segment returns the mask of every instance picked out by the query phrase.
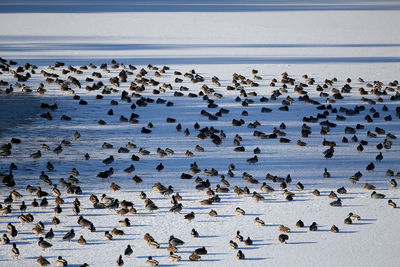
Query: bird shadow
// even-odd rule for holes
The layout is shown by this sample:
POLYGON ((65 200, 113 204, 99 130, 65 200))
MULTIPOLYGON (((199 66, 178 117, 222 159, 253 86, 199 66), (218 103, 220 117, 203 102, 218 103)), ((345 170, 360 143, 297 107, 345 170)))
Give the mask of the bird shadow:
POLYGON ((253 261, 258 261, 270 259, 271 258, 263 258, 259 257, 255 257, 253 258, 246 258, 246 260, 253 261))
POLYGON ((317 244, 317 242, 307 241, 303 241, 305 242, 291 242, 286 244, 289 244, 294 245, 309 244, 317 244))
POLYGON ((205 235, 206 236, 200 236, 196 238, 215 238, 220 236, 217 235, 207 235, 209 236, 205 235))
POLYGON ((339 231, 339 233, 348 234, 354 233, 358 233, 360 231, 339 231))

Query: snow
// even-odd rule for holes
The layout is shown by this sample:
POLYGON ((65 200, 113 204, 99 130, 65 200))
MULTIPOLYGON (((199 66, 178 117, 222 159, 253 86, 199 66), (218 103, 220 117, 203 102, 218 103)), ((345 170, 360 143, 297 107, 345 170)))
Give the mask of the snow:
MULTIPOLYGON (((25 84, 35 91, 44 79, 39 70, 60 74, 63 80, 72 75, 82 83, 82 89, 73 88, 74 92, 89 103, 85 107, 72 99, 73 95, 60 91, 58 85, 45 83, 46 94, 41 96, 37 93, 8 96, 0 95, 1 123, 0 144, 7 144, 12 137, 21 138, 22 144, 13 144, 12 154, 0 160, 1 172, 7 172, 10 162, 17 163, 18 170, 13 171, 16 187, 35 219, 31 224, 21 225, 18 221, 20 200, 13 203, 13 212, 7 216, 0 216, 0 234, 7 233, 6 224, 12 222, 19 232, 15 240, 21 254, 17 260, 11 258, 11 245, 0 245, 0 266, 34 266, 40 254, 53 264, 60 255, 75 267, 87 262, 90 266, 113 266, 128 244, 132 246, 133 256, 123 258, 126 266, 144 266, 148 255, 158 260, 162 266, 184 266, 192 263, 187 259, 194 249, 205 246, 209 252, 198 265, 219 266, 223 264, 237 265, 306 266, 397 266, 400 243, 396 226, 400 216, 399 209, 387 208, 387 199, 399 202, 399 189, 390 187, 387 169, 399 172, 400 147, 398 139, 394 140, 391 150, 382 149, 383 161, 376 162, 376 145, 385 139, 384 135, 369 139, 365 133, 379 127, 399 137, 400 129, 396 111, 399 101, 389 101, 392 91, 373 107, 381 114, 372 124, 363 120, 373 106, 360 102, 359 88, 378 80, 386 84, 397 79, 400 69, 400 31, 398 27, 399 5, 397 1, 378 2, 366 1, 337 2, 293 1, 282 4, 278 1, 225 2, 195 1, 191 6, 180 1, 158 2, 119 1, 112 7, 105 0, 89 7, 66 1, 54 2, 40 1, 40 5, 27 5, 26 1, 0 3, 0 35, 0 54, 2 58, 16 60, 19 66, 29 62, 40 68, 25 84), (84 65, 106 63, 110 68, 112 59, 127 66, 131 64, 140 69, 152 64, 160 68, 165 65, 172 68, 159 78, 154 78, 152 69, 147 76, 163 83, 171 83, 174 90, 158 95, 151 94, 158 86, 147 86, 142 96, 154 99, 162 98, 175 104, 171 107, 154 103, 131 110, 131 104, 120 101, 121 90, 128 91, 132 76, 118 88, 119 92, 96 99, 100 91, 85 91, 85 78, 95 71, 102 73, 101 81, 110 87, 109 78, 117 75, 122 69, 111 69, 109 74, 99 70, 85 70, 80 74, 61 75, 62 67, 52 71, 47 68, 58 60, 77 67, 84 65), (333 88, 341 89, 350 77, 352 90, 332 106, 351 108, 362 103, 367 109, 354 116, 346 116, 346 121, 336 121, 336 114, 330 114, 327 120, 339 124, 325 136, 319 135, 320 123, 306 123, 313 128, 309 138, 301 138, 302 118, 324 112, 300 100, 292 87, 276 100, 260 103, 261 95, 270 98, 272 91, 281 87, 279 81, 276 87, 268 86, 273 78, 280 79, 285 70, 298 83, 307 81, 301 77, 304 73, 316 80, 315 85, 305 89, 311 98, 322 103, 327 99, 320 97, 314 86, 336 76, 333 88), (49 207, 33 209, 30 205, 34 197, 25 191, 26 185, 41 186, 47 193, 52 190, 38 178, 43 169, 55 184, 61 178, 68 178, 73 167, 78 169, 82 195, 70 195, 60 186, 65 203, 59 216, 62 223, 55 228, 51 223, 55 208, 54 196, 49 197, 49 207), (197 175, 210 181, 214 190, 222 174, 226 176, 230 162, 235 164, 235 178, 226 177, 230 184, 230 193, 220 194, 222 201, 211 206, 201 206, 199 201, 207 198, 206 193, 195 190, 195 177, 190 180, 179 179, 182 172, 189 173, 190 164, 196 161, 202 172, 197 175), (89 200, 90 193, 100 197, 103 193, 119 199, 133 202, 139 214, 126 216, 132 221, 132 227, 120 228, 117 223, 124 218, 111 209, 95 210, 89 200), (226 91, 226 85, 232 85, 232 73, 239 73, 253 80, 252 69, 257 69, 262 79, 259 87, 244 86, 247 93, 255 91, 257 96, 248 96, 256 102, 245 107, 234 100, 240 91, 226 91), (250 185, 242 177, 243 172, 249 173, 261 183, 265 181, 277 191, 263 195, 266 200, 257 203, 248 196, 238 196, 232 192, 234 184, 260 193, 260 185, 250 185), (150 189, 157 182, 172 187, 183 196, 181 214, 170 213, 170 198, 150 189), (193 124, 223 129, 227 136, 218 147, 209 140, 199 140, 193 124), (51 248, 44 251, 37 245, 38 237, 30 231, 39 220, 45 223, 45 233, 52 227, 55 233, 51 248), (202 98, 187 98, 189 92, 198 94, 203 83, 224 96, 220 99, 214 99, 219 108, 210 109, 202 98), (269 133, 282 122, 286 124, 285 132, 292 143, 282 145, 278 139, 259 139, 253 136, 253 130, 269 133), (285 201, 278 183, 264 180, 267 173, 281 177, 290 174, 293 180, 287 188, 297 194, 291 202, 285 201), (228 249, 229 240, 234 240, 237 230, 254 241, 254 246, 239 245, 247 259, 239 263, 235 258, 237 251, 228 249), (345 126, 355 127, 357 123, 365 125, 365 129, 357 130, 357 137, 369 142, 362 153, 357 151, 358 142, 343 143, 345 126), (168 262, 168 238, 171 234, 186 242, 177 252, 184 259, 178 263, 168 262), (95 223, 96 232, 90 232, 77 224, 78 216, 72 214, 72 203, 76 196, 81 202, 81 215, 95 223), (175 83, 174 71, 185 73, 193 69, 205 78, 205 82, 193 84, 182 75, 183 83, 175 83), (331 207, 327 194, 344 186, 349 192, 339 196, 343 201, 343 207, 331 207), (321 145, 323 137, 337 144, 333 158, 325 159, 322 153, 326 148, 321 145), (139 194, 143 190, 161 209, 152 213, 147 211, 139 194), (378 192, 387 194, 384 200, 370 199, 370 192, 363 189, 365 183, 375 184, 378 192), (215 122, 199 114, 202 109, 214 114, 222 107, 230 110, 215 122), (278 242, 280 224, 292 229, 287 245, 278 242), (246 152, 233 152, 233 139, 236 133, 242 136, 246 152), (111 242, 103 239, 105 231, 111 231, 115 226, 125 231, 125 236, 115 236, 111 242), (150 233, 161 245, 161 249, 150 249, 143 239, 144 233, 150 233), (318 223, 318 232, 294 227, 299 218, 308 226, 314 221, 318 223), (51 151, 64 139, 70 140, 73 144, 58 155, 51 151), (132 112, 140 115, 138 125, 119 121, 120 114, 128 118, 132 112), (116 170, 111 178, 101 181, 95 174, 111 167, 116 170), (288 112, 277 110, 287 95, 295 99, 288 112), (43 143, 50 145, 50 151, 42 151, 42 158, 34 160, 28 156, 40 149, 43 143), (258 163, 250 165, 246 162, 257 146, 261 149, 258 163), (343 222, 349 212, 360 214, 361 220, 350 225, 343 222), (162 158, 156 154, 157 147, 173 149, 176 154, 162 158), (130 161, 132 154, 138 155, 139 147, 151 151, 137 162, 130 161), (138 146, 126 154, 116 152, 129 141, 138 146), (359 183, 351 184, 348 178, 358 171, 364 173, 359 183), (203 170, 213 168, 219 171, 218 177, 204 177, 203 170), (41 102, 58 105, 58 109, 53 111, 38 108, 41 102), (77 236, 70 242, 61 239, 73 227, 77 236), (181 85, 190 88, 182 98, 173 96, 181 85), (152 133, 146 136, 139 131, 149 123, 153 123, 152 133), (242 127, 232 127, 232 118, 246 120, 242 127), (182 216, 195 211, 196 217, 190 224, 182 216), (247 129, 247 124, 257 120, 262 124, 256 129, 247 129), (234 211, 237 206, 247 211, 245 216, 235 216, 234 211), (112 181, 121 186, 121 191, 112 192, 109 187, 112 181), (107 166, 101 161, 112 154, 115 162, 107 166), (209 81, 214 75, 220 79, 221 86, 217 87, 209 81), (81 234, 89 243, 83 247, 76 242, 81 234), (49 111, 54 120, 48 121, 38 115, 49 111), (128 175, 122 171, 133 163, 136 170, 128 175), (255 216, 265 221, 264 227, 254 225, 255 216), (339 227, 341 233, 335 234, 328 231, 333 224, 339 227), (113 143, 114 149, 101 149, 103 142, 113 143), (49 172, 46 168, 47 160, 54 164, 56 170, 49 172), (192 227, 199 232, 200 238, 189 237, 192 227), (331 179, 321 177, 325 166, 331 174, 331 179), (135 184, 131 178, 135 175, 141 176, 143 183, 135 184), (372 173, 364 169, 372 161, 376 167, 372 173), (294 187, 299 180, 306 188, 300 192, 294 187), (298 138, 308 143, 306 147, 295 146, 298 138), (161 161, 166 168, 158 173, 155 168, 161 161), (216 218, 207 215, 212 208, 219 212, 216 218), (271 108, 273 113, 261 113, 261 107, 271 108), (70 116, 72 121, 60 121, 62 114, 70 116), (193 151, 197 144, 205 148, 205 152, 193 151), (313 189, 321 190, 321 197, 312 196, 313 189), (90 161, 81 160, 87 151, 91 155, 90 161), (193 157, 185 157, 186 149, 195 153, 193 157), (182 132, 177 132, 175 127, 178 122, 182 124, 182 132), (165 123, 168 117, 176 118, 176 123, 165 123), (74 131, 81 132, 81 138, 74 140, 74 131), (391 114, 393 121, 385 121, 383 117, 391 114), (182 133, 187 127, 191 131, 188 137, 182 133), (106 120, 107 125, 97 125, 100 119, 106 120), (118 106, 109 105, 112 99, 118 101, 118 106), (249 116, 241 116, 242 110, 248 110, 249 116), (107 115, 108 109, 113 109, 114 116, 107 115), (389 111, 381 111, 384 104, 389 111), (366 82, 356 81, 359 76, 366 82)), ((1 199, 7 198, 11 190, 2 184, 0 188, 1 199)), ((2 73, 0 79, 14 83, 11 73, 2 73)), ((333 99, 330 88, 324 90, 333 99)), ((377 96, 367 95, 371 99, 377 100, 377 96)))

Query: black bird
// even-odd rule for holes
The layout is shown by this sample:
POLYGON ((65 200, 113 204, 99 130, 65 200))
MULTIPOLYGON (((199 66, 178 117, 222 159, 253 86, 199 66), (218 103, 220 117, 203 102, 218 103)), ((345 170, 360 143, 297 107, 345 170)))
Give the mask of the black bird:
POLYGON ((368 166, 367 164, 366 170, 369 171, 373 171, 375 167, 375 165, 371 162, 368 166))

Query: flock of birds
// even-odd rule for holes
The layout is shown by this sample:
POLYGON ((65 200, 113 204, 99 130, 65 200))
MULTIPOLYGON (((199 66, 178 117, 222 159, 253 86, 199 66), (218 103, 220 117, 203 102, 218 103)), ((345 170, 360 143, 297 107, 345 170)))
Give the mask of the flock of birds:
MULTIPOLYGON (((341 144, 357 143, 357 150, 360 154, 369 143, 367 139, 380 138, 384 139, 376 145, 376 157, 366 165, 364 170, 358 170, 348 180, 353 184, 358 183, 365 172, 373 172, 376 164, 384 159, 384 153, 389 152, 397 140, 397 136, 380 127, 375 127, 361 140, 360 133, 382 117, 384 121, 398 120, 400 116, 400 106, 393 106, 400 101, 399 81, 366 83, 362 78, 357 79, 364 86, 359 89, 361 104, 345 108, 339 104, 353 89, 349 78, 340 89, 336 89, 337 78, 328 79, 318 84, 314 78, 305 75, 298 82, 287 73, 282 73, 280 80, 273 78, 267 86, 273 89, 270 95, 259 95, 253 89, 263 86, 259 83, 265 79, 253 68, 250 78, 234 72, 231 83, 224 88, 236 97, 232 99, 242 108, 240 117, 232 119, 232 128, 246 126, 261 144, 268 139, 277 140, 280 144, 294 143, 300 147, 306 147, 308 135, 314 134, 311 126, 319 125, 322 144, 325 148, 321 156, 328 160, 335 157, 338 144, 328 138, 330 131, 338 126, 334 121, 345 121, 348 117, 359 116, 363 111, 365 123, 360 122, 352 126, 346 126, 341 144), (304 116, 299 131, 302 139, 294 141, 287 137, 285 121, 279 121, 279 125, 270 132, 263 132, 256 129, 262 125, 258 120, 246 123, 245 119, 251 117, 246 109, 257 101, 264 104, 259 113, 269 113, 273 111, 268 102, 281 103, 277 112, 288 112, 296 101, 315 107, 316 115, 304 116), (311 88, 315 88, 319 98, 310 96, 311 88), (298 99, 290 96, 289 92, 298 93, 298 99)), ((108 110, 104 116, 114 116, 114 107, 125 103, 131 115, 127 117, 120 115, 119 123, 132 123, 135 128, 141 123, 141 112, 151 112, 152 104, 159 104, 172 109, 174 105, 173 98, 197 98, 203 101, 204 107, 198 115, 209 120, 209 124, 201 126, 193 116, 193 128, 186 128, 173 117, 166 118, 166 127, 174 127, 179 136, 196 136, 198 140, 208 140, 217 147, 231 139, 234 146, 232 153, 248 152, 249 148, 243 145, 243 137, 239 134, 231 134, 215 126, 214 122, 223 120, 230 110, 219 105, 218 101, 224 98, 221 88, 225 82, 214 76, 208 79, 192 70, 185 73, 170 70, 168 66, 158 67, 150 65, 139 69, 132 65, 127 66, 114 60, 111 65, 103 64, 97 66, 92 64, 75 67, 58 62, 46 69, 28 63, 20 66, 16 62, 0 58, 0 93, 5 96, 21 93, 45 95, 56 88, 71 96, 76 103, 76 110, 85 109, 90 103, 82 97, 84 90, 89 94, 95 94, 98 100, 112 96, 108 110), (198 93, 183 85, 184 81, 202 85, 198 93), (159 81, 167 75, 174 77, 173 84, 159 81), (170 94, 166 100, 160 96, 170 94)), ((52 151, 56 158, 81 138, 82 133, 76 130, 71 138, 61 140, 52 148, 47 144, 36 144, 36 148, 31 151, 29 160, 37 162, 46 161, 46 170, 38 170, 39 179, 32 185, 27 185, 20 179, 14 177, 14 173, 21 170, 19 162, 12 159, 20 144, 29 141, 15 136, 0 146, 0 157, 10 163, 0 175, 2 182, 1 193, 5 198, 0 205, 1 231, 7 231, 2 235, 1 244, 10 244, 10 257, 17 258, 21 255, 18 247, 19 233, 24 225, 32 225, 32 232, 38 237, 35 241, 43 251, 52 249, 54 242, 62 242, 55 239, 53 228, 45 229, 45 224, 52 224, 54 228, 63 223, 60 218, 65 210, 71 210, 76 217, 76 226, 86 228, 91 232, 96 232, 96 225, 84 215, 86 211, 81 202, 90 203, 91 207, 101 212, 108 209, 113 210, 123 218, 117 222, 119 227, 104 232, 104 240, 108 241, 125 234, 122 228, 132 227, 130 215, 140 216, 139 206, 156 215, 160 208, 145 189, 139 193, 141 204, 126 200, 121 201, 102 192, 86 195, 81 186, 85 181, 80 178, 79 164, 73 168, 68 178, 62 178, 57 181, 50 177, 55 168, 51 160, 43 160, 44 154, 52 151), (55 214, 46 223, 35 220, 34 211, 40 208, 55 214), (75 198, 72 203, 65 201, 65 196, 75 198), (20 224, 8 222, 16 218, 20 224)), ((290 174, 282 177, 266 173, 265 181, 261 182, 248 172, 243 172, 242 179, 249 185, 241 187, 235 178, 238 174, 235 162, 230 163, 227 169, 201 169, 195 160, 189 167, 189 172, 183 170, 180 179, 194 181, 193 190, 204 191, 204 199, 198 203, 202 206, 211 206, 224 201, 225 194, 248 195, 256 202, 263 202, 268 194, 281 192, 286 201, 296 200, 296 194, 288 189, 293 183, 297 191, 304 191, 304 186, 301 181, 293 182, 290 174)), ((141 148, 139 144, 128 142, 116 150, 112 144, 105 141, 100 149, 112 153, 101 161, 107 167, 97 171, 96 179, 106 182, 119 170, 115 169, 116 155, 128 154, 137 151, 129 156, 133 163, 141 161, 143 157, 155 152, 159 158, 172 157, 176 154, 173 147, 151 151, 141 148)), ((172 185, 156 182, 151 189, 170 199, 170 213, 184 213, 184 220, 196 223, 196 212, 186 212, 184 199, 172 185)), ((47 103, 44 96, 40 108, 44 111, 39 114, 38 119, 47 121, 60 120, 67 123, 76 119, 66 114, 55 116, 60 113, 57 103, 47 103)), ((230 249, 237 250, 236 255, 237 260, 245 260, 246 256, 240 246, 250 246, 254 244, 250 237, 244 238, 239 230, 227 245, 230 249)), ((177 262, 183 260, 178 248, 186 242, 171 234, 166 253, 170 262, 177 262)), ((339 208, 343 202, 341 197, 348 192, 344 186, 329 192, 330 206, 339 208)), ((36 255, 38 265, 43 266, 67 266, 69 260, 60 256, 53 263, 41 255, 36 255)), ((63 234, 62 240, 76 242, 84 247, 89 241, 82 235, 78 236, 72 228, 63 234)), ((116 266, 121 266, 135 252, 130 244, 115 259, 116 266)), ((191 261, 201 261, 209 251, 203 246, 194 250, 187 258, 191 261)), ((287 244, 291 228, 281 224, 276 241, 287 244)), ((122 170, 127 175, 132 175, 133 184, 141 184, 145 178, 136 175, 134 163, 122 170)), ((260 147, 255 147, 246 162, 256 168, 259 157, 263 156, 260 147)), ((366 182, 363 187, 371 192, 371 199, 385 199, 385 194, 376 192, 376 186, 366 182)), ((189 147, 183 154, 189 158, 206 151, 199 142, 192 151, 189 147)), ((400 179, 400 173, 390 169, 386 172, 391 187, 397 187, 396 179, 400 179)), ((159 249, 161 245, 148 233, 143 233, 143 238, 150 248, 159 249)), ((140 129, 142 135, 151 136, 158 125, 149 122, 140 129)), ((358 214, 350 213, 342 220, 345 225, 361 220, 358 214)), ((302 220, 298 220, 296 227, 317 231, 319 226, 315 221, 307 227, 302 220)), ((115 194, 125 189, 115 179, 108 188, 115 194)), ((83 167, 91 158, 91 151, 86 151, 79 156, 83 167)), ((146 261, 147 266, 156 266, 160 262, 149 255, 146 261)), ((238 206, 233 213, 238 216, 246 215, 246 211, 238 206)), ((256 226, 267 225, 259 216, 253 220, 256 226)), ((163 172, 165 162, 156 165, 154 172, 163 172)), ((99 126, 107 125, 107 119, 95 118, 99 126)), ((218 218, 218 210, 210 209, 209 216, 218 218)), ((337 234, 341 229, 333 224, 329 231, 337 234)), ((321 177, 330 178, 331 174, 325 167, 321 177)), ((396 203, 388 198, 387 206, 396 209, 396 203)), ((200 236, 194 227, 189 235, 194 238, 200 236)), ((317 189, 311 192, 315 196, 321 196, 321 192, 317 189)), ((90 266, 87 262, 79 266, 90 266)), ((188 166, 179 166, 186 170, 188 166)))

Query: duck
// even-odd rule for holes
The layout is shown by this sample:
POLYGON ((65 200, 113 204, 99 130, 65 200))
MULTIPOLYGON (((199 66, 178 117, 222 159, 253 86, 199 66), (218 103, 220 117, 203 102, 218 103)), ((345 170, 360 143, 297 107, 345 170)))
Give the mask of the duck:
POLYGON ((235 210, 235 215, 240 216, 241 216, 245 215, 245 211, 239 207, 238 206, 235 210))
POLYGON ((179 213, 180 213, 181 209, 182 211, 183 205, 180 203, 176 204, 178 205, 173 206, 170 210, 170 212, 179 213))
POLYGON ((120 227, 127 227, 131 226, 131 222, 130 222, 129 218, 125 218, 124 220, 120 220, 119 223, 120 227))
POLYGON ((56 262, 56 266, 67 266, 68 264, 68 262, 60 256, 59 255, 56 262))
POLYGON ((237 249, 238 248, 238 244, 232 240, 230 240, 229 243, 229 248, 232 249, 237 249))
POLYGON ((194 261, 201 261, 201 256, 194 252, 189 256, 189 260, 194 261))
POLYGON ((347 190, 343 187, 337 189, 337 193, 342 194, 346 194, 347 192, 347 190))
POLYGON ((338 198, 338 199, 332 202, 330 202, 330 206, 335 207, 341 207, 342 206, 342 202, 340 198, 338 198))
POLYGON ((149 256, 146 262, 146 266, 158 266, 159 264, 159 262, 151 257, 152 256, 149 256))
POLYGON ((196 249, 195 249, 194 253, 196 253, 198 255, 206 255, 208 252, 204 246, 196 249))
POLYGON ((253 243, 253 242, 250 238, 249 236, 244 242, 245 245, 248 246, 252 245, 253 243))
POLYGON ((178 252, 178 251, 177 247, 174 246, 170 244, 169 245, 167 249, 168 252, 173 252, 174 253, 178 252))
POLYGON ((37 258, 37 263, 41 266, 49 266, 51 265, 49 261, 43 257, 41 256, 39 256, 38 260, 37 258))
POLYGON ((286 243, 284 244, 288 243, 286 242, 289 238, 289 236, 285 234, 281 234, 278 236, 278 240, 282 243, 286 243))
POLYGON ((172 234, 169 238, 169 244, 170 244, 176 247, 179 246, 183 245, 184 243, 185 242, 178 238, 175 238, 172 234))
POLYGON ((160 244, 157 242, 153 240, 148 242, 149 247, 153 249, 157 249, 160 248, 160 244))
POLYGON ((120 186, 113 182, 112 182, 110 186, 110 189, 115 192, 116 191, 118 191, 122 188, 120 186))
POLYGON ((129 174, 133 172, 134 170, 135 172, 135 168, 134 165, 131 164, 130 166, 125 169, 124 168, 124 172, 125 172, 129 174))
POLYGON ((17 259, 19 257, 20 253, 19 249, 17 247, 15 241, 12 246, 13 246, 11 251, 12 257, 17 259))
POLYGON ((54 238, 54 233, 52 228, 51 227, 48 233, 46 233, 45 238, 49 240, 50 240, 54 238))
POLYGON ((388 202, 388 207, 391 208, 396 208, 397 207, 396 203, 389 199, 388 202))
POLYGON ((304 224, 302 220, 298 220, 296 223, 296 227, 302 228, 303 226, 304 228, 304 224))
POLYGON ((52 223, 55 227, 56 226, 61 223, 60 222, 60 221, 55 215, 52 219, 52 223))
POLYGON ((81 245, 86 245, 87 244, 86 239, 82 236, 84 235, 80 235, 79 239, 78 239, 77 243, 81 245))
POLYGON ((318 223, 314 222, 309 226, 309 230, 312 231, 317 231, 318 227, 317 228, 317 224, 318 223))
POLYGON ((211 209, 209 213, 209 216, 213 217, 217 217, 218 215, 217 211, 213 209, 211 209))
POLYGON ((267 194, 274 191, 274 189, 270 186, 264 182, 263 182, 262 186, 260 188, 261 191, 267 193, 267 194))
POLYGON ((116 229, 118 228, 113 228, 112 232, 110 233, 113 235, 124 235, 124 231, 122 230, 116 229))
POLYGON ((193 211, 190 213, 185 215, 184 218, 185 219, 189 221, 190 222, 195 218, 195 214, 193 211))
POLYGON ((378 193, 375 191, 374 190, 371 194, 371 198, 374 199, 381 199, 385 198, 385 195, 384 194, 378 193))
POLYGON ((2 245, 9 244, 10 240, 6 233, 4 233, 1 239, 1 243, 4 244, 2 245))
POLYGON ((296 188, 300 191, 302 191, 304 189, 304 185, 300 182, 299 181, 296 185, 296 188))
POLYGON ((265 226, 265 222, 258 217, 257 216, 254 220, 254 224, 258 226, 265 226))
POLYGON ((256 202, 263 201, 264 199, 264 197, 255 191, 254 190, 252 197, 252 199, 256 201, 256 202))
POLYGON ((191 237, 195 238, 199 237, 199 233, 193 228, 191 231, 190 236, 191 234, 191 237))
POLYGON ((133 251, 130 245, 128 244, 124 252, 124 255, 129 257, 130 256, 133 254, 133 251))
POLYGON ((45 241, 43 237, 40 237, 38 242, 38 246, 40 246, 43 250, 44 252, 46 248, 48 248, 52 247, 52 244, 46 241, 45 241))
POLYGON ((172 262, 176 262, 181 261, 181 256, 178 255, 173 253, 174 252, 170 252, 170 254, 168 258, 168 260, 172 262))
POLYGON ((36 234, 36 235, 40 234, 44 232, 44 228, 42 224, 41 223, 40 221, 39 224, 38 222, 32 230, 32 232, 36 234))
POLYGON ((241 236, 239 229, 236 233, 236 238, 235 236, 236 241, 241 242, 243 242, 244 239, 242 235, 241 236))
POLYGON ((353 222, 358 221, 362 220, 361 219, 361 217, 359 215, 355 214, 354 215, 351 211, 348 215, 352 220, 353 222))
POLYGON ((71 241, 71 238, 72 240, 75 236, 74 228, 73 230, 72 228, 70 231, 66 233, 63 237, 63 240, 71 241))
POLYGON ((123 266, 124 264, 124 262, 122 258, 122 255, 119 255, 119 257, 116 262, 117 264, 117 266, 123 266))
POLYGON ((334 233, 338 233, 339 231, 338 227, 334 225, 333 224, 330 230, 330 232, 334 233))
POLYGON ((317 189, 315 189, 312 194, 315 196, 320 196, 320 191, 317 189))
POLYGON ((218 183, 216 186, 216 190, 214 190, 218 193, 227 193, 229 192, 229 188, 223 187, 221 187, 218 183))
POLYGON ((92 222, 86 219, 82 216, 79 216, 79 217, 77 221, 78 224, 83 227, 83 228, 88 227, 92 224, 92 222))
POLYGON ((236 255, 236 259, 239 260, 244 260, 245 258, 245 257, 244 253, 240 250, 239 250, 236 255))
POLYGON ((344 224, 352 224, 352 218, 351 220, 350 216, 346 217, 344 220, 344 224))
POLYGON ((110 232, 109 234, 109 231, 105 231, 104 238, 104 240, 108 241, 113 240, 113 236, 110 232))
POLYGON ((280 229, 279 227, 280 232, 285 233, 289 233, 291 231, 289 227, 282 225, 280 225, 280 229))
POLYGON ((332 191, 331 191, 329 195, 327 196, 331 199, 337 199, 337 194, 332 191))
POLYGON ((327 168, 324 168, 324 170, 323 177, 326 178, 330 178, 331 176, 329 172, 328 173, 327 168))
POLYGON ((364 185, 364 189, 369 190, 375 190, 376 188, 374 185, 367 183, 364 185))
POLYGON ((390 183, 391 187, 396 188, 397 187, 397 183, 396 180, 392 179, 391 179, 390 183))

